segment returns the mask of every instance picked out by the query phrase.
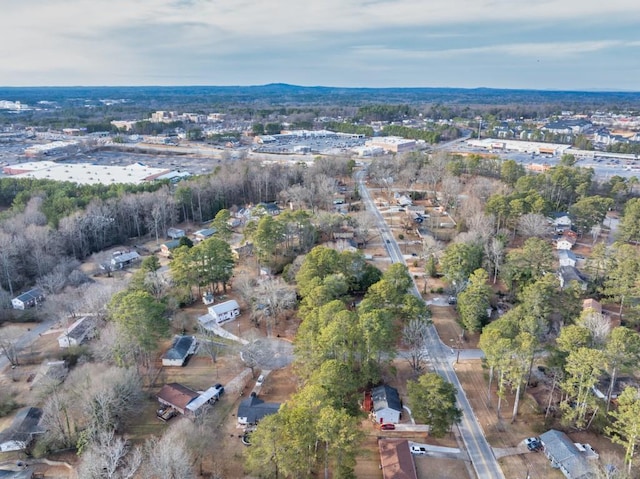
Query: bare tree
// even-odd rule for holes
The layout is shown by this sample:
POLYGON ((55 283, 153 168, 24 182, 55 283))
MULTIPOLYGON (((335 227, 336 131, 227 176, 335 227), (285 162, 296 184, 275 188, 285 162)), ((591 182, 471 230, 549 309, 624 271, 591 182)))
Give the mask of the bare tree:
POLYGON ((189 453, 187 447, 185 440, 178 428, 169 428, 161 438, 154 438, 150 439, 146 442, 144 447, 145 459, 141 475, 143 479, 195 479, 196 475, 193 466, 193 459, 189 453))
POLYGON ((6 357, 12 366, 19 366, 19 358, 18 343, 23 333, 21 329, 15 326, 9 325, 0 328, 0 350, 6 357))
POLYGON ((505 247, 503 241, 493 236, 490 241, 486 244, 485 248, 485 252, 487 260, 493 273, 493 283, 496 283, 499 270, 504 260, 505 251, 505 247))
POLYGON ((443 206, 447 209, 452 208, 456 208, 458 204, 458 199, 460 194, 462 190, 462 185, 460 181, 456 176, 447 175, 443 177, 441 184, 441 188, 442 200, 443 206))
POLYGON ((379 234, 376 224, 376 219, 372 212, 368 211, 360 211, 355 216, 355 230, 356 234, 366 245, 372 238, 374 236, 379 234))
POLYGON ((118 436, 112 431, 101 431, 86 448, 81 457, 81 462, 78 469, 78 476, 84 479, 130 479, 134 478, 142 463, 143 457, 140 448, 134 448, 123 438, 118 436))
POLYGON ((608 338, 611 331, 611 322, 608 317, 592 308, 589 308, 583 312, 579 319, 579 323, 591 332, 592 340, 595 347, 600 347, 604 345, 608 338))
POLYGON ((526 237, 542 237, 549 233, 549 225, 547 220, 542 214, 536 213, 528 213, 521 216, 518 220, 518 230, 520 234, 526 237))
POLYGON ((428 353, 426 348, 427 344, 429 322, 422 319, 412 319, 403 327, 402 334, 402 344, 408 348, 408 355, 407 359, 411 367, 416 374, 420 373, 423 369, 423 363, 428 357, 428 353))
POLYGON ((256 285, 253 291, 252 305, 254 312, 266 321, 267 335, 271 337, 273 327, 277 324, 284 312, 295 307, 297 301, 294 287, 286 283, 281 278, 274 278, 261 281, 256 285))

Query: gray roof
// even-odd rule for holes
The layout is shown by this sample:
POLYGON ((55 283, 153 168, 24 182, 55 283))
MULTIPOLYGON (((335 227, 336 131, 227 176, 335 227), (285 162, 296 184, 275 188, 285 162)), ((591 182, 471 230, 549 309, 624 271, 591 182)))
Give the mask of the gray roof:
POLYGON ((186 359, 192 346, 195 343, 196 339, 194 336, 176 336, 174 340, 171 348, 164 354, 163 359, 177 360, 178 359, 186 359))
POLYGON ((11 441, 29 442, 33 435, 44 432, 44 430, 38 425, 42 416, 42 409, 34 407, 27 407, 20 410, 16 415, 10 427, 0 432, 0 443, 11 441))
POLYGON ((169 250, 174 249, 180 246, 180 241, 179 239, 175 239, 165 242, 164 244, 169 250))
POLYGON ((86 316, 78 320, 67 329, 66 333, 64 333, 59 337, 67 337, 79 341, 85 338, 90 329, 94 327, 94 322, 92 318, 86 316))
POLYGON ((559 250, 558 253, 558 257, 561 259, 567 258, 576 261, 577 259, 576 255, 572 252, 569 250, 559 250))
POLYGON ((130 252, 124 253, 113 258, 112 259, 112 263, 116 264, 129 262, 134 260, 140 258, 140 256, 136 251, 132 251, 130 252))
POLYGON ((580 283, 586 283, 586 277, 576 268, 572 266, 563 266, 558 269, 558 274, 561 275, 565 283, 565 285, 572 281, 576 281, 580 283))
POLYGON ((265 416, 277 413, 280 407, 280 403, 267 403, 260 399, 253 393, 250 397, 243 400, 238 407, 237 418, 247 418, 247 424, 255 424, 265 416))
POLYGON ((34 299, 38 300, 45 296, 44 295, 43 291, 38 288, 35 288, 23 293, 15 298, 23 302, 27 302, 34 299))
POLYGON ((372 393, 371 393, 373 404, 373 410, 378 411, 382 409, 389 408, 397 411, 402 412, 402 404, 397 389, 394 388, 387 385, 383 385, 372 389, 372 393))
POLYGON ((544 445, 545 454, 552 460, 564 469, 568 473, 567 477, 574 479, 585 479, 591 477, 595 477, 586 457, 584 457, 571 440, 565 433, 553 429, 539 435, 544 445))
POLYGON ((197 236, 202 236, 206 238, 212 236, 217 232, 216 228, 205 228, 207 229, 202 229, 195 232, 194 235, 197 236))

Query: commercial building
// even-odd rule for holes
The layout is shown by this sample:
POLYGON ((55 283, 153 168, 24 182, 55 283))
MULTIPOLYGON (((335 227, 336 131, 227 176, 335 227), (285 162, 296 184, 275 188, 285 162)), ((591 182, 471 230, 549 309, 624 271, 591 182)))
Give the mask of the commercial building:
POLYGON ((388 137, 375 137, 365 143, 365 146, 371 148, 380 148, 389 153, 400 153, 412 151, 416 149, 416 141, 399 137, 394 137, 390 136, 388 137))

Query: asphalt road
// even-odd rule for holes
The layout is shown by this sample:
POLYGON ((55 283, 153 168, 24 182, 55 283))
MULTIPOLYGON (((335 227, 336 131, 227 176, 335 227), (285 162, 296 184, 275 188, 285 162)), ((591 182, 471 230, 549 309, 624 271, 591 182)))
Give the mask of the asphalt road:
MULTIPOLYGON (((450 348, 442 343, 434 326, 430 325, 428 336, 428 351, 434 370, 457 388, 457 402, 464 415, 459 425, 460 433, 478 478, 483 479, 495 478, 504 479, 504 476, 492 450, 487 441, 454 370, 451 352, 450 348)), ((376 224, 380 231, 382 239, 392 262, 406 264, 400 249, 384 219, 376 207, 363 180, 365 171, 358 171, 356 175, 362 200, 367 208, 376 217, 376 224)), ((422 300, 422 298, 414 282, 412 293, 422 300)))

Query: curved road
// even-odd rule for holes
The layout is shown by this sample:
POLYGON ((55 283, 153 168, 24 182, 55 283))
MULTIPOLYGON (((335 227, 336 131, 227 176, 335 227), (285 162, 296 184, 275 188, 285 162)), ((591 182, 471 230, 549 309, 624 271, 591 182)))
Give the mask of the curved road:
MULTIPOLYGON (((479 479, 487 479, 491 478, 504 479, 503 473, 492 451, 476 418, 449 359, 450 353, 450 348, 443 345, 434 326, 430 325, 427 343, 433 367, 436 372, 456 387, 458 404, 463 412, 463 416, 459 425, 459 429, 474 469, 479 479)), ((376 207, 363 180, 366 171, 359 171, 355 174, 361 196, 367 210, 371 211, 375 217, 377 226, 392 262, 406 264, 399 247, 395 240, 391 231, 376 207)), ((422 298, 414 282, 412 292, 417 298, 422 298)))

